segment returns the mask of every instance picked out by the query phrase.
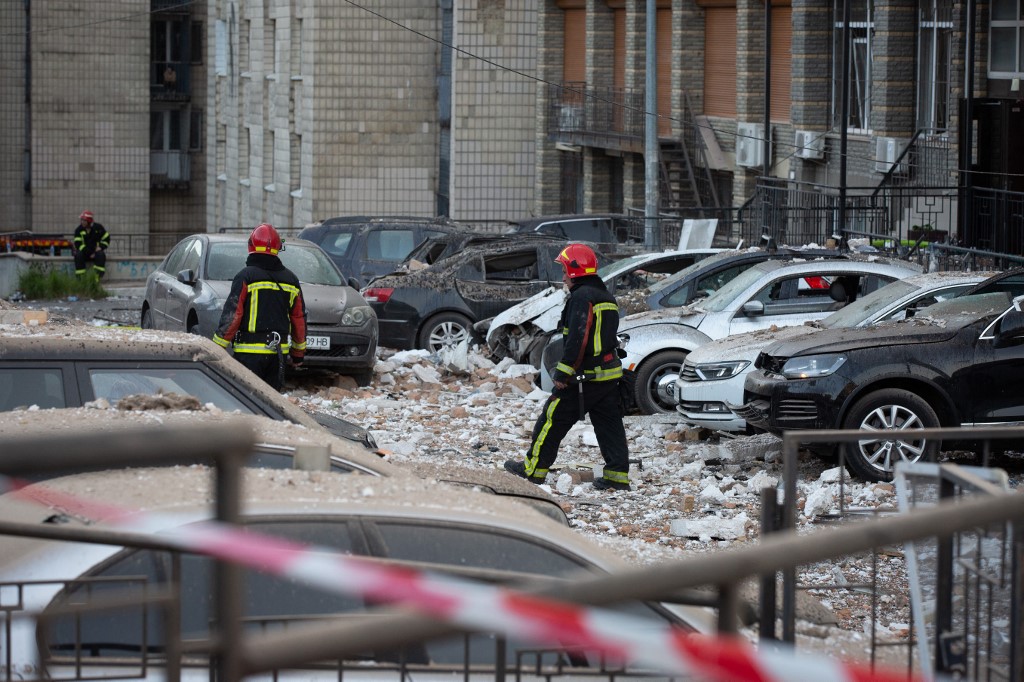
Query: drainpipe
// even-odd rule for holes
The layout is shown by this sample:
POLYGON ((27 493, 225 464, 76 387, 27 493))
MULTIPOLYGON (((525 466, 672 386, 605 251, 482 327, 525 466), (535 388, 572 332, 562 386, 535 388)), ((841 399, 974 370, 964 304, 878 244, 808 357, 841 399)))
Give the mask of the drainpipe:
POLYGON ((647 0, 646 4, 645 95, 645 247, 653 249, 660 247, 661 240, 658 228, 659 200, 659 162, 657 104, 657 34, 656 25, 657 13, 656 0, 647 0))
POLYGON ((837 234, 841 236, 845 227, 847 191, 847 161, 848 139, 848 126, 850 99, 850 36, 851 0, 844 0, 843 4, 842 59, 842 76, 841 80, 842 94, 841 98, 840 143, 840 178, 837 234))
POLYGON ((975 38, 976 4, 975 0, 967 0, 966 15, 967 31, 965 49, 965 96, 964 119, 961 123, 964 133, 961 138, 966 146, 964 166, 961 170, 962 186, 964 191, 958 235, 962 238, 970 237, 969 246, 976 246, 973 242, 975 231, 968 228, 971 224, 974 179, 973 168, 974 149, 973 140, 973 103, 975 56, 975 38))
POLYGON ((771 59, 772 39, 771 34, 772 22, 771 18, 772 0, 764 0, 765 8, 765 14, 764 18, 765 30, 764 77, 765 81, 764 92, 764 125, 765 135, 763 143, 763 176, 768 177, 772 169, 771 154, 771 127, 770 123, 771 107, 771 59))
POLYGON ((32 120, 31 115, 32 111, 31 102, 31 15, 30 10, 31 0, 24 0, 25 22, 24 71, 24 120, 23 165, 23 190, 27 193, 31 191, 31 128, 32 120))

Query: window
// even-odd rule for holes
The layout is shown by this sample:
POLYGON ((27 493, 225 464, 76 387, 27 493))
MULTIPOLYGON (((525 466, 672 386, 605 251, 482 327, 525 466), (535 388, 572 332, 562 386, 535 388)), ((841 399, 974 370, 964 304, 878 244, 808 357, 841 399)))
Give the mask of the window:
POLYGON ((201 151, 203 146, 203 120, 202 111, 196 110, 190 111, 189 136, 189 151, 201 151))
POLYGON ((219 76, 227 76, 228 46, 227 25, 225 21, 218 19, 215 24, 215 73, 219 76))
POLYGON ((1024 5, 1021 0, 993 0, 991 7, 989 73, 989 78, 1017 78, 1024 75, 1024 50, 1022 50, 1022 32, 1024 32, 1024 5))
POLYGON ((940 5, 937 0, 923 0, 919 10, 918 101, 918 128, 936 132, 948 129, 952 97, 951 92, 951 64, 953 24, 951 15, 952 6, 944 3, 940 5))
POLYGON ((366 241, 367 246, 366 257, 371 260, 382 260, 392 262, 400 262, 416 245, 416 238, 414 229, 404 229, 402 230, 373 230, 368 233, 366 241))
POLYGON ((27 408, 35 405, 42 409, 66 407, 62 372, 58 368, 0 368, 0 411, 10 411, 20 408, 27 408))
POLYGON ((190 60, 192 64, 201 64, 203 60, 203 52, 202 48, 205 41, 204 26, 203 22, 199 21, 192 21, 190 28, 191 37, 189 46, 190 48, 190 60))
POLYGON ((161 269, 169 274, 174 275, 181 270, 181 266, 186 254, 192 247, 196 239, 186 239, 179 243, 166 258, 161 269))
POLYGON ((850 23, 849 27, 850 57, 848 80, 849 90, 849 116, 846 122, 841 121, 843 73, 843 0, 836 0, 834 5, 833 58, 833 125, 837 128, 846 125, 849 130, 866 133, 870 131, 870 116, 872 69, 873 0, 850 0, 850 23))
POLYGON ((151 151, 183 151, 184 134, 183 127, 185 119, 181 111, 175 110, 151 111, 151 151))
POLYGON ((530 251, 484 257, 485 277, 486 281, 502 280, 525 281, 538 279, 537 256, 535 249, 530 251))
POLYGON ((89 368, 88 381, 95 397, 105 399, 113 403, 127 396, 136 394, 153 395, 159 392, 193 396, 202 404, 211 403, 225 411, 239 411, 250 415, 253 411, 212 377, 199 369, 181 367, 177 368, 123 368, 111 369, 89 368))

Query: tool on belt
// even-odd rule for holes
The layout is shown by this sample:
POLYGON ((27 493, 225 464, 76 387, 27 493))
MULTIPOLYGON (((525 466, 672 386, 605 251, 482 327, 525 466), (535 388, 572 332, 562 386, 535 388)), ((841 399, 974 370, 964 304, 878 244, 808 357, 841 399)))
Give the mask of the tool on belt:
POLYGON ((285 376, 285 370, 284 359, 281 347, 281 337, 278 332, 272 331, 268 336, 268 340, 265 347, 276 352, 278 363, 278 379, 279 385, 283 387, 285 376))

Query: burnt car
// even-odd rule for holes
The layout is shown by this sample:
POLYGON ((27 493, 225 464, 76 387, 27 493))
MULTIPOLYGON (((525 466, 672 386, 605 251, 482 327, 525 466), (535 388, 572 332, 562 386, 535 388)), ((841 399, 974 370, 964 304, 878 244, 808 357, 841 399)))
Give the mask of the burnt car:
MULTIPOLYGON (((369 382, 376 359, 377 321, 372 310, 355 289, 346 284, 342 273, 320 248, 308 241, 295 239, 286 241, 279 255, 282 261, 299 279, 307 312, 306 367, 321 368, 352 375, 360 385, 369 382)), ((197 234, 184 239, 175 246, 157 269, 148 276, 141 312, 141 327, 146 328, 188 332, 211 338, 216 330, 234 277, 244 267, 247 256, 247 235, 197 234)))
POLYGON ((1011 300, 1011 293, 1003 292, 963 296, 934 304, 910 319, 863 328, 824 329, 812 335, 777 342, 762 351, 744 384, 744 404, 729 407, 751 425, 778 434, 792 430, 823 429, 861 429, 866 438, 846 447, 845 460, 854 474, 866 480, 892 480, 896 462, 935 458, 940 444, 914 435, 918 429, 940 427, 1024 425, 1024 394, 1018 389, 1024 379, 1024 313, 1019 312, 1024 296, 1011 300), (876 431, 899 429, 900 435, 870 435, 876 431))
POLYGON ((466 227, 443 217, 433 218, 402 216, 380 217, 356 216, 346 216, 327 219, 320 224, 303 228, 297 237, 313 242, 323 249, 356 289, 364 286, 375 277, 391 273, 408 257, 415 247, 430 238, 454 235, 478 234, 466 227))
MULTIPOLYGON (((467 248, 456 258, 445 259, 421 270, 395 273, 375 280, 361 292, 375 312, 379 323, 381 345, 398 349, 420 348, 437 351, 475 340, 473 325, 480 320, 491 317, 562 280, 562 268, 554 259, 567 242, 556 238, 534 238, 522 241, 499 242, 467 248)), ((599 265, 605 264, 599 254, 599 265)))

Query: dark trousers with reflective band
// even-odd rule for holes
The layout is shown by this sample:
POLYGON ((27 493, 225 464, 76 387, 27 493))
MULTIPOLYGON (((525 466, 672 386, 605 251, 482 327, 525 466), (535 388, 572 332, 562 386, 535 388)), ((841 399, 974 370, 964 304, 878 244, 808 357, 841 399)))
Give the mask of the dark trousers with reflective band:
POLYGON ((89 255, 93 256, 92 260, 97 276, 102 277, 105 272, 106 255, 104 251, 97 249, 91 254, 76 250, 74 254, 76 275, 81 275, 85 273, 87 269, 87 264, 89 261, 89 255))
POLYGON ((280 391, 282 387, 279 378, 279 359, 277 353, 252 353, 235 351, 233 355, 235 359, 276 390, 280 391))
MULTIPOLYGON (((598 382, 592 381, 583 383, 584 412, 589 414, 604 461, 604 479, 628 484, 628 448, 623 421, 618 379, 598 382)), ((580 401, 577 384, 570 384, 564 389, 556 389, 545 403, 544 408, 534 427, 531 445, 526 457, 526 475, 542 479, 556 459, 560 443, 573 425, 580 420, 580 401)))

